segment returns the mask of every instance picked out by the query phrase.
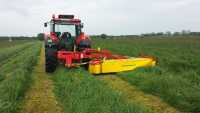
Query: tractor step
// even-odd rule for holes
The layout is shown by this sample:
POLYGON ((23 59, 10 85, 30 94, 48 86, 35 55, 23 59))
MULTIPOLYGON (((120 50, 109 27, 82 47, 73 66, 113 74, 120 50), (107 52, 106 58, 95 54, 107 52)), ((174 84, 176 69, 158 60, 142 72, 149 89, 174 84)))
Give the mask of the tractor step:
POLYGON ((144 67, 151 67, 156 65, 156 60, 153 58, 149 57, 145 57, 143 58, 137 58, 121 59, 115 59, 99 60, 94 60, 90 61, 89 66, 89 72, 92 74, 111 73, 113 73, 120 72, 133 70, 137 68, 144 67))

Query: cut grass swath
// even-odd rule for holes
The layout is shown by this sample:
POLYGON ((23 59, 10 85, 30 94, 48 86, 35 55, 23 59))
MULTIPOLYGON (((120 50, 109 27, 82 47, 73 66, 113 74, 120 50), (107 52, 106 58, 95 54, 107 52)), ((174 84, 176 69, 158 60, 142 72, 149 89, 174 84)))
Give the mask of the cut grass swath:
POLYGON ((13 46, 8 48, 1 49, 0 52, 0 65, 1 63, 0 67, 2 64, 2 62, 5 62, 5 60, 14 55, 18 54, 19 52, 19 55, 21 51, 33 45, 33 43, 25 43, 25 44, 13 46))
POLYGON ((9 39, 4 40, 6 39, 1 39, 0 37, 0 49, 2 49, 15 46, 18 45, 22 45, 26 43, 30 42, 30 40, 19 40, 15 39, 17 40, 12 40, 12 42, 9 41, 9 39))
POLYGON ((64 107, 64 109, 65 113, 148 113, 148 110, 143 107, 136 105, 129 104, 122 99, 120 94, 117 93, 110 88, 103 82, 98 80, 87 72, 82 69, 70 69, 70 70, 63 68, 59 68, 53 76, 53 78, 55 85, 55 92, 57 96, 59 101, 61 101, 61 102, 64 107))
POLYGON ((13 61, 9 61, 8 63, 10 65, 4 64, 9 67, 13 65, 17 65, 14 70, 11 67, 9 75, 5 76, 4 70, 6 70, 6 67, 2 66, 4 67, 0 69, 1 76, 7 77, 0 82, 0 112, 3 113, 15 113, 19 111, 20 107, 20 102, 22 101, 25 92, 31 83, 32 78, 30 75, 30 73, 34 64, 36 63, 37 57, 38 56, 41 45, 40 43, 37 43, 25 51, 20 55, 15 58, 17 59, 12 59, 16 61, 12 63, 9 63, 13 61))

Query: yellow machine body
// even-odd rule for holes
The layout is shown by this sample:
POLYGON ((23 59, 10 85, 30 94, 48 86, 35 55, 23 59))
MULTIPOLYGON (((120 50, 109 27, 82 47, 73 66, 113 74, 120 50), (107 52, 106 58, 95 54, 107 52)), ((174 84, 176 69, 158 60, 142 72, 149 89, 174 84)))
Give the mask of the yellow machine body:
POLYGON ((133 70, 140 67, 148 67, 155 66, 156 64, 156 60, 152 58, 130 58, 128 59, 113 59, 103 60, 101 63, 97 64, 89 64, 89 72, 93 74, 110 73, 120 72, 133 70))

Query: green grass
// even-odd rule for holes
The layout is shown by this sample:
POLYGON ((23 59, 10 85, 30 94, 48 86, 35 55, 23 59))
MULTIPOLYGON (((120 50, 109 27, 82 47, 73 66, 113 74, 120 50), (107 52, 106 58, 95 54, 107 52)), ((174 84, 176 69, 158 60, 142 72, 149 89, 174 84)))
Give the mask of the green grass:
POLYGON ((7 59, 13 56, 16 56, 22 52, 23 50, 28 48, 34 44, 35 43, 24 43, 26 44, 23 44, 19 45, 21 44, 15 45, 14 45, 11 47, 4 48, 0 50, 0 64, 2 64, 2 62, 6 62, 7 59))
POLYGON ((0 39, 0 50, 1 50, 8 47, 12 47, 18 45, 19 45, 26 43, 31 41, 29 40, 14 40, 11 42, 8 41, 10 40, 0 39))
POLYGON ((52 80, 53 78, 55 85, 55 93, 58 99, 61 103, 64 109, 64 113, 145 113, 149 112, 143 107, 133 104, 129 104, 125 102, 122 98, 122 96, 114 91, 101 81, 97 80, 94 76, 90 75, 89 73, 82 69, 70 69, 70 70, 63 68, 59 68, 53 76, 52 80))
POLYGON ((193 112, 195 113, 200 111, 200 67, 200 38, 190 38, 184 37, 186 38, 152 38, 116 39, 108 39, 104 40, 100 39, 93 39, 96 47, 101 47, 105 49, 108 49, 116 53, 119 53, 125 55, 136 56, 140 53, 154 56, 158 58, 158 64, 156 67, 147 69, 138 69, 134 71, 126 72, 118 74, 118 75, 132 84, 136 86, 145 92, 158 96, 167 102, 181 111, 188 112, 193 112))
POLYGON ((30 73, 38 58, 37 57, 39 53, 41 45, 41 44, 37 42, 37 43, 31 46, 30 48, 26 49, 23 51, 21 53, 11 60, 10 60, 2 66, 1 65, 0 76, 0 112, 3 113, 14 113, 18 112, 20 108, 21 102, 23 99, 25 92, 29 87, 31 83, 32 78, 30 73))

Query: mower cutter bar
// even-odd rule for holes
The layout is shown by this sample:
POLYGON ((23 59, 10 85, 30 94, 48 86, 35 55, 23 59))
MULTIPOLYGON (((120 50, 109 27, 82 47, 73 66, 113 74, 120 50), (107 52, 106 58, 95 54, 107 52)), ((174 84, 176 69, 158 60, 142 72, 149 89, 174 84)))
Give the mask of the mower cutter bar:
POLYGON ((117 59, 101 60, 94 60, 90 61, 89 66, 89 72, 93 74, 109 73, 113 73, 127 71, 133 70, 141 67, 151 67, 156 65, 156 60, 150 57, 148 58, 144 58, 140 57, 142 58, 135 58, 121 59, 117 59))

